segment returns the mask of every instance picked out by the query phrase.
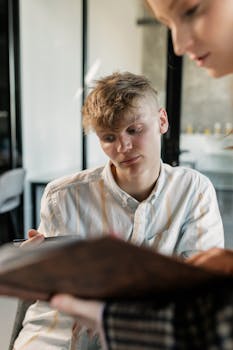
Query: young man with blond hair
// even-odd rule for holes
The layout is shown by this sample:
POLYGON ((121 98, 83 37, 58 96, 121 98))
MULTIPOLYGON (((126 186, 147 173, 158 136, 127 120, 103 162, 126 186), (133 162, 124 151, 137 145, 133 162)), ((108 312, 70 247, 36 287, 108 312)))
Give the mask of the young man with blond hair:
MULTIPOLYGON (((168 131, 168 118, 165 110, 159 107, 156 91, 145 77, 127 72, 123 73, 118 72, 98 80, 94 88, 88 96, 83 107, 83 124, 86 132, 92 130, 97 134, 101 147, 110 160, 104 167, 85 170, 67 177, 53 181, 46 187, 41 206, 41 222, 37 231, 48 236, 71 234, 85 238, 101 236, 115 232, 123 239, 138 245, 147 245, 160 252, 170 255, 181 255, 207 249, 214 246, 223 247, 224 243, 222 222, 220 216, 214 188, 206 177, 194 170, 182 167, 175 168, 163 163, 161 159, 161 136, 168 131)), ((24 321, 24 327, 14 345, 14 349, 75 349, 81 346, 83 340, 78 335, 79 327, 74 325, 73 319, 63 315, 52 309, 46 303, 38 302, 29 308, 24 321)), ((29 241, 43 240, 43 236, 34 230, 29 241)))

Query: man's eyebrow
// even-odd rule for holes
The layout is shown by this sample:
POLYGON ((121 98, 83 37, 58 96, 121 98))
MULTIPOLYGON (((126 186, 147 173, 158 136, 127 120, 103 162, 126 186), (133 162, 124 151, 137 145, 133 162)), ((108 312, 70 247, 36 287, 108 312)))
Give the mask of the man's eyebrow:
POLYGON ((128 121, 133 124, 134 123, 140 122, 144 117, 143 115, 139 114, 135 115, 132 115, 134 116, 130 117, 128 121))

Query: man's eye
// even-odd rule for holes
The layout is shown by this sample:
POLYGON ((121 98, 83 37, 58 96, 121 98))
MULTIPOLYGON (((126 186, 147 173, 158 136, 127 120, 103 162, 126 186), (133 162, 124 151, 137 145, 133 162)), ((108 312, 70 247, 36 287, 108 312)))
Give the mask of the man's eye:
POLYGON ((104 142, 111 143, 115 141, 115 136, 113 135, 107 135, 102 138, 102 139, 104 142))
POLYGON ((196 5, 194 6, 189 9, 185 11, 184 16, 187 17, 191 17, 197 12, 199 5, 196 5))
POLYGON ((141 133, 142 129, 143 128, 140 127, 136 128, 132 128, 128 129, 128 133, 132 135, 133 134, 137 134, 141 133))

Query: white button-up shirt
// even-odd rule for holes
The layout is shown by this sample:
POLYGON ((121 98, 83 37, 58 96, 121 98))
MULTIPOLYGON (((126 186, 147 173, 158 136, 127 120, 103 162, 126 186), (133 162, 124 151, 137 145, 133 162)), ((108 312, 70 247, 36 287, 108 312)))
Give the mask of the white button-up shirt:
MULTIPOLYGON (((76 174, 53 181, 47 186, 42 199, 41 210, 41 222, 38 230, 48 236, 59 235, 78 235, 83 238, 94 237, 114 233, 138 245, 145 244, 164 254, 184 254, 207 249, 214 246, 223 247, 224 243, 223 227, 216 198, 215 190, 208 178, 196 171, 185 167, 172 167, 161 162, 161 167, 159 177, 153 190, 146 200, 139 202, 121 189, 116 183, 111 172, 111 162, 104 167, 83 171, 76 174)), ((73 330, 73 319, 50 309, 46 303, 38 302, 30 307, 25 318, 24 327, 15 344, 14 350, 29 350, 42 349, 47 350, 76 349, 77 343, 73 330)))

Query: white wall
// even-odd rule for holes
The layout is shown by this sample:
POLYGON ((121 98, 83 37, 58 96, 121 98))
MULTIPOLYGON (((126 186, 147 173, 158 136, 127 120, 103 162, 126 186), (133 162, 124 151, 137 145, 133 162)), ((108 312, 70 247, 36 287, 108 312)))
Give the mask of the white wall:
POLYGON ((20 0, 21 48, 22 107, 23 151, 23 162, 29 177, 33 174, 54 171, 59 171, 73 167, 80 169, 81 156, 80 151, 80 98, 75 100, 75 93, 80 88, 81 74, 81 25, 80 0, 20 0))
POLYGON ((22 110, 23 154, 23 163, 27 173, 27 180, 25 191, 25 232, 31 225, 31 207, 29 181, 36 176, 39 181, 41 175, 53 173, 55 177, 72 169, 81 170, 81 120, 80 116, 81 102, 81 97, 75 98, 76 93, 81 87, 81 0, 20 0, 21 74, 22 110))
MULTIPOLYGON (((140 16, 141 0, 89 0, 88 5, 88 66, 89 70, 93 65, 100 67, 93 78, 98 78, 105 75, 110 74, 115 71, 128 71, 139 74, 142 72, 142 27, 137 25, 137 20, 140 16)), ((96 166, 102 164, 106 161, 106 157, 101 150, 97 139, 94 135, 90 135, 87 142, 88 152, 88 167, 96 166)))
POLYGON ((141 73, 142 45, 142 27, 138 26, 136 22, 140 14, 140 0, 88 0, 88 7, 88 62, 89 68, 98 58, 101 64, 98 76, 109 74, 116 70, 128 70, 135 73, 141 73))
MULTIPOLYGON (((51 179, 72 171, 81 169, 81 119, 80 115, 81 103, 81 96, 74 98, 81 87, 81 43, 81 0, 20 0, 21 71, 23 150, 23 164, 27 171, 27 177, 28 181, 25 192, 25 221, 26 231, 31 225, 31 212, 29 180, 51 179)), ((137 26, 136 21, 139 16, 141 0, 88 0, 88 69, 94 66, 98 69, 90 76, 94 78, 111 73, 116 70, 127 70, 137 73, 141 73, 142 39, 141 27, 137 26)), ((88 167, 95 166, 104 163, 106 159, 103 154, 96 139, 92 136, 88 140, 88 167)))

